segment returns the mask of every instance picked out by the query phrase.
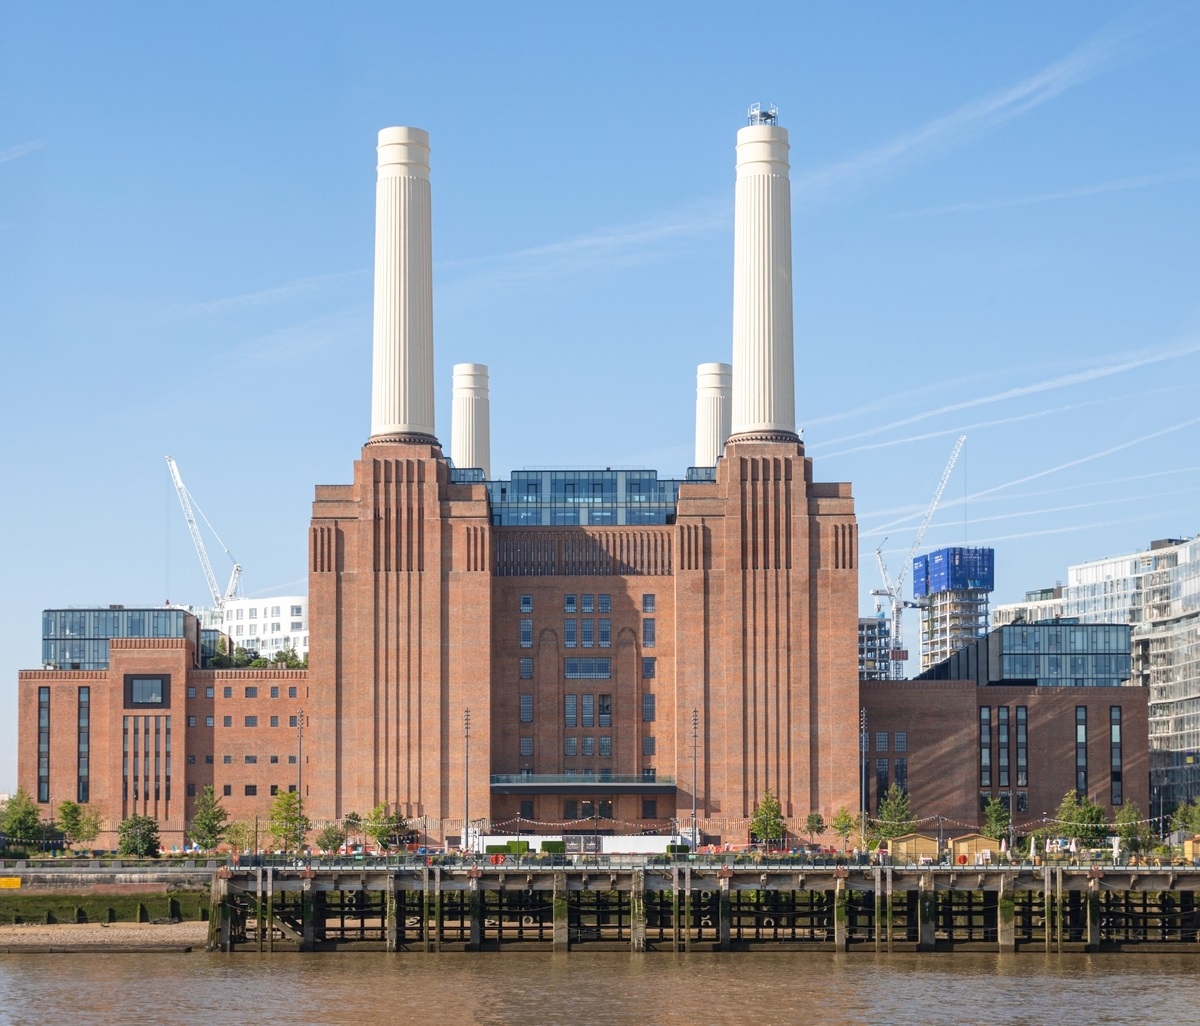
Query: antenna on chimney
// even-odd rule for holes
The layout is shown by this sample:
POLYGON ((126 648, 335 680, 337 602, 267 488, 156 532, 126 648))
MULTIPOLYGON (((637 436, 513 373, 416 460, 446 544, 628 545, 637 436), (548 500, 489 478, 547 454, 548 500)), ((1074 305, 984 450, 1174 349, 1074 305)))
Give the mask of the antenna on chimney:
POLYGON ((777 116, 777 108, 773 104, 764 110, 760 103, 753 103, 748 110, 748 125, 772 125, 776 124, 777 116))

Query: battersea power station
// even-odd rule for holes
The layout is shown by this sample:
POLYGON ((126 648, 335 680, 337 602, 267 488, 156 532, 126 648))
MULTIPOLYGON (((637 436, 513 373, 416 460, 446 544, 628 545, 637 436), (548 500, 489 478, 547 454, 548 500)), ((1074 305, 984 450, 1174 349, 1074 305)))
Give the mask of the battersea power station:
POLYGON ((165 846, 183 845, 198 793, 211 783, 233 819, 265 818, 278 790, 300 789, 306 814, 318 825, 387 804, 433 843, 462 844, 469 831, 633 834, 696 827, 705 838, 745 842, 753 809, 770 788, 790 821, 859 807, 858 538, 850 485, 817 482, 795 424, 789 166, 787 131, 758 108, 737 135, 732 363, 700 363, 697 376, 696 463, 682 480, 664 480, 648 470, 521 471, 495 478, 490 468, 488 370, 478 363, 455 366, 450 451, 435 437, 430 166, 428 133, 401 126, 379 132, 370 432, 345 484, 316 486, 309 537, 309 669, 207 669, 198 621, 184 610, 74 610, 60 616, 65 633, 106 639, 94 662, 52 662, 20 674, 19 781, 50 817, 62 800, 89 801, 108 823, 102 844, 121 819, 138 812, 157 819, 165 846))

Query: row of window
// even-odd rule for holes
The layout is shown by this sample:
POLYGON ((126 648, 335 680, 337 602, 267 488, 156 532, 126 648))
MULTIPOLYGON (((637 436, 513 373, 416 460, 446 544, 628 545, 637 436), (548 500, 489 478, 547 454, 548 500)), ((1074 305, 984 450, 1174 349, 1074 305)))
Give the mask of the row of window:
POLYGON ((1015 754, 1015 787, 1029 786, 1027 706, 1015 706, 1015 723, 1010 723, 1010 709, 1006 706, 996 706, 994 725, 996 744, 996 760, 993 766, 993 719, 991 707, 981 706, 979 710, 979 780, 981 788, 992 787, 994 777, 996 787, 1005 788, 1013 787, 1013 758, 1015 754), (1011 742, 1015 739, 1015 750, 1011 742))
MULTIPOLYGON (((247 715, 243 717, 245 727, 255 728, 259 726, 257 715, 247 715)), ((277 715, 268 716, 268 727, 279 727, 281 723, 281 717, 277 715)), ((215 718, 212 714, 204 717, 204 727, 209 728, 215 727, 215 718)), ((187 726, 191 728, 197 727, 199 717, 190 714, 187 718, 187 726)), ((232 727, 234 718, 231 714, 222 717, 222 727, 232 727)), ((297 715, 290 715, 288 719, 288 727, 295 728, 299 724, 297 715)))
MULTIPOLYGON (((243 756, 244 764, 258 764, 258 754, 247 754, 243 756)), ((225 754, 222 758, 222 763, 226 765, 233 764, 233 755, 225 754)), ((280 755, 270 755, 267 760, 271 764, 278 764, 280 760, 280 755)), ((186 759, 188 765, 195 765, 197 758, 195 754, 189 754, 186 759)), ((209 765, 214 764, 214 754, 205 754, 205 763, 209 765)), ((297 763, 297 755, 287 755, 287 764, 293 764, 297 763)))
MULTIPOLYGON (((282 785, 272 784, 269 787, 269 794, 273 796, 277 795, 281 789, 290 792, 296 792, 296 784, 288 784, 285 789, 282 785)), ((253 797, 258 795, 258 784, 244 784, 244 796, 253 797)), ((222 788, 222 794, 226 797, 232 796, 233 786, 225 783, 222 788)), ((187 795, 194 797, 197 792, 195 783, 188 783, 187 788, 187 795)))
MULTIPOLYGON (((258 697, 259 687, 255 685, 244 686, 244 698, 253 699, 258 697)), ((269 686, 269 697, 275 699, 280 697, 281 688, 277 686, 269 686)), ((224 686, 223 691, 223 697, 227 699, 233 698, 233 686, 224 686)), ((205 698, 212 700, 215 696, 215 688, 209 685, 205 689, 205 698)), ((197 688, 190 685, 187 689, 187 698, 192 699, 197 698, 197 688)), ((287 691, 287 698, 297 698, 297 686, 288 686, 287 691)))
POLYGON ((891 735, 892 743, 889 750, 889 732, 879 730, 875 735, 875 751, 880 754, 890 750, 898 753, 907 752, 907 731, 898 731, 891 735))
MULTIPOLYGON (((274 617, 279 617, 281 614, 281 606, 273 606, 271 607, 263 607, 262 612, 263 618, 274 617)), ((302 606, 296 605, 290 606, 290 616, 295 617, 304 615, 302 606)), ((250 607, 247 612, 247 619, 256 619, 258 615, 258 611, 257 607, 250 607)), ((243 619, 244 608, 237 608, 234 614, 233 618, 237 620, 243 619)))
MULTIPOLYGON (((573 594, 564 594, 563 599, 563 613, 570 614, 610 613, 612 606, 612 594, 582 594, 577 596, 573 594)), ((642 612, 647 613, 655 613, 656 599, 655 594, 642 594, 642 612)), ((519 602, 520 612, 525 613, 533 612, 534 599, 532 594, 521 594, 519 602)))
MULTIPOLYGON (((601 648, 611 647, 612 628, 610 619, 602 618, 598 620, 579 620, 569 619, 564 621, 563 642, 565 648, 587 648, 596 647, 597 637, 601 648), (599 628, 598 634, 596 628, 597 624, 599 628)), ((521 648, 533 648, 533 618, 521 618, 519 622, 519 644, 521 648)), ((642 619, 642 646, 648 648, 656 646, 656 620, 650 616, 642 619)))

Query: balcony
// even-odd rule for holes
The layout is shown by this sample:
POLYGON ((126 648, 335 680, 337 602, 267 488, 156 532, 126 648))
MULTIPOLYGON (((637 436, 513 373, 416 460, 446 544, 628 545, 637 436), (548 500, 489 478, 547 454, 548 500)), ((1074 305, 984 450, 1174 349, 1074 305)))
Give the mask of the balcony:
POLYGON ((564 795, 629 794, 652 795, 673 795, 676 790, 675 778, 658 775, 652 779, 638 775, 610 774, 603 777, 559 774, 493 774, 490 778, 492 795, 532 795, 543 794, 564 795))

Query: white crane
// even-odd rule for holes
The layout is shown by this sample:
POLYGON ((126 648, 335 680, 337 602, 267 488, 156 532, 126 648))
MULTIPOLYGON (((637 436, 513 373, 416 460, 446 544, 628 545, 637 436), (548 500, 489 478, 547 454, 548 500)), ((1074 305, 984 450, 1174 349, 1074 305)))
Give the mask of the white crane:
POLYGON ((198 555, 213 599, 214 608, 219 610, 237 593, 241 571, 241 567, 217 535, 211 524, 200 510, 200 514, 227 555, 234 564, 227 588, 223 594, 220 590, 193 513, 193 505, 190 494, 182 480, 175 461, 168 455, 166 460, 172 478, 198 555))
POLYGON ((876 609, 880 609, 880 598, 885 597, 889 600, 892 620, 892 647, 889 656, 890 667, 888 679, 899 680, 903 678, 904 664, 909 656, 903 644, 903 608, 916 607, 917 603, 904 601, 902 595, 903 584, 929 525, 967 437, 963 434, 957 440, 929 505, 920 524, 904 565, 895 581, 890 578, 882 553, 882 543, 876 550, 876 558, 885 589, 872 591, 876 599, 876 609))

